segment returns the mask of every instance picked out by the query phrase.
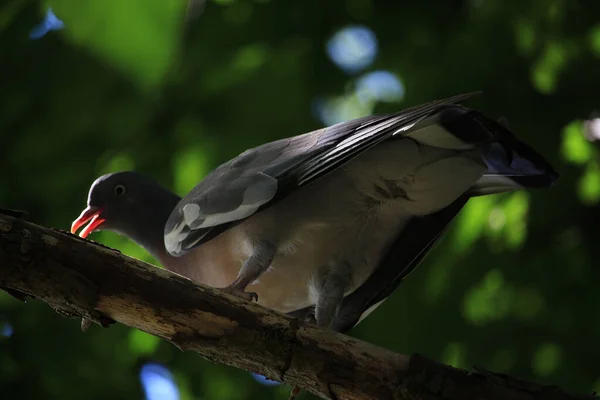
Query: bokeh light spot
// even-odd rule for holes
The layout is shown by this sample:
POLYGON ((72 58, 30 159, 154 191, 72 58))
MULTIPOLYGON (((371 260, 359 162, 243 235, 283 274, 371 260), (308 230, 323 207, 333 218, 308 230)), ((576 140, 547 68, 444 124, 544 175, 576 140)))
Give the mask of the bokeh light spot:
POLYGON ((333 35, 327 43, 326 47, 327 53, 332 61, 341 69, 348 73, 355 73, 367 67, 372 64, 377 54, 378 46, 376 36, 373 31, 366 27, 358 26, 349 26, 342 29, 333 35))
POLYGON ((532 54, 535 49, 536 41, 536 33, 534 27, 530 21, 520 20, 516 25, 515 30, 517 46, 523 55, 528 55, 532 54))
POLYGON ((548 95, 555 91, 558 80, 558 76, 562 71, 566 65, 568 56, 567 48, 562 43, 556 42, 549 42, 546 47, 540 58, 535 65, 532 71, 532 79, 534 86, 540 93, 548 95))
POLYGON ((157 337, 136 329, 137 330, 131 330, 129 334, 129 349, 134 353, 140 355, 148 355, 154 353, 158 347, 160 343, 160 339, 157 337))
POLYGON ((396 102, 404 98, 405 90, 404 86, 398 77, 389 71, 380 70, 368 73, 359 78, 356 83, 356 91, 358 98, 362 101, 374 100, 384 102, 396 102))
POLYGON ((209 165, 209 160, 204 148, 200 145, 189 145, 177 152, 173 159, 174 181, 174 192, 183 195, 187 194, 190 190, 202 180, 210 170, 209 165))
POLYGON ((529 208, 529 195, 525 192, 515 192, 509 196, 504 205, 504 211, 507 218, 506 221, 504 232, 505 241, 509 248, 515 250, 519 248, 523 245, 527 235, 527 219, 529 208))
POLYGON ((509 302, 511 297, 503 276, 501 270, 495 269, 487 274, 481 282, 470 290, 466 295, 464 299, 463 313, 468 321, 475 325, 482 325, 492 321, 501 319, 506 315, 509 310, 509 302))
POLYGON ((600 200, 600 169, 595 161, 588 164, 584 174, 578 182, 578 195, 582 203, 589 205, 597 204, 600 200))
POLYGON ((593 52, 596 56, 600 56, 600 24, 591 28, 589 35, 589 39, 590 47, 593 52))
POLYGON ((0 336, 2 336, 6 338, 8 338, 12 336, 14 332, 14 329, 11 323, 6 322, 2 324, 0 330, 0 336))
POLYGON ((587 120, 583 122, 583 134, 586 139, 591 142, 595 141, 600 140, 600 118, 592 118, 594 119, 587 120))
POLYGON ((465 355, 465 346, 460 343, 452 342, 447 344, 442 354, 442 359, 444 363, 457 368, 461 367, 464 363, 465 355))
POLYGON ((29 38, 33 40, 38 39, 44 36, 51 31, 60 30, 64 28, 64 24, 54 13, 51 8, 48 8, 44 20, 34 27, 30 32, 29 38))
POLYGON ((580 165, 584 164, 590 161, 593 155, 593 148, 592 144, 585 140, 583 129, 583 125, 581 121, 576 120, 571 122, 563 128, 562 135, 561 151, 563 157, 567 162, 580 165))
POLYGON ((331 98, 325 100, 321 99, 317 99, 313 104, 314 112, 317 116, 327 127, 338 123, 347 121, 369 115, 373 112, 375 103, 372 101, 361 101, 356 94, 350 94, 337 97, 331 98))
POLYGON ((546 342, 539 346, 533 357, 532 366, 534 371, 537 376, 545 377, 550 375, 556 371, 562 359, 562 350, 557 344, 550 342, 546 342))
POLYGON ((489 196, 472 198, 463 208, 457 218, 456 229, 455 233, 452 238, 454 250, 458 253, 465 253, 469 251, 482 234, 487 223, 487 219, 497 200, 497 197, 489 196))
POLYGON ((99 167, 98 172, 102 175, 122 171, 132 171, 135 167, 135 162, 132 156, 126 153, 122 152, 115 153, 110 151, 101 156, 100 160, 98 162, 99 167))
POLYGON ((140 370, 139 377, 142 384, 145 396, 145 400, 179 400, 180 397, 178 388, 170 371, 164 366, 154 363, 146 363, 140 370))

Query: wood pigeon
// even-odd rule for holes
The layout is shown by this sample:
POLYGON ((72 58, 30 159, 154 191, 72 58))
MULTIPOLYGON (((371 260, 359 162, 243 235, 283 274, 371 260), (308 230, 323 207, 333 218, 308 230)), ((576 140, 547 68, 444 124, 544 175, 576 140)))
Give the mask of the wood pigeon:
POLYGON ((91 185, 86 208, 72 224, 73 234, 89 221, 79 236, 85 237, 95 230, 111 230, 132 239, 153 255, 168 269, 200 283, 219 288, 275 310, 315 322, 320 326, 343 332, 349 330, 390 295, 398 285, 417 265, 470 197, 530 188, 549 187, 559 176, 542 156, 515 137, 503 120, 497 122, 475 111, 456 104, 472 95, 460 95, 408 109, 391 115, 369 116, 259 146, 246 151, 215 169, 182 199, 138 172, 125 171, 101 176, 91 185))

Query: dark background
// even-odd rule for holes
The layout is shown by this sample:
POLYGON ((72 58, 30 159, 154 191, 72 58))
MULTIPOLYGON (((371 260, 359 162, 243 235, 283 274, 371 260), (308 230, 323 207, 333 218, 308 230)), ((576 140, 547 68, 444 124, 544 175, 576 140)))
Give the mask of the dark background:
MULTIPOLYGON (((539 150, 561 174, 560 182, 551 189, 479 198, 468 203, 442 241, 394 295, 350 334, 405 355, 417 352, 462 368, 477 364, 491 370, 558 385, 582 394, 600 390, 599 239, 600 163, 598 146, 582 137, 582 122, 599 109, 600 77, 600 2, 591 0, 451 0, 408 1, 330 0, 326 1, 242 0, 208 1, 202 14, 183 28, 184 0, 60 0, 45 2, 14 0, 0 3, 0 206, 30 211, 30 221, 67 230, 85 204, 89 184, 102 173, 130 168, 147 173, 182 195, 214 167, 251 146, 312 130, 333 122, 373 113, 388 112, 459 93, 481 89, 485 94, 466 103, 494 117, 505 116, 518 136, 539 150), (29 33, 44 20, 49 4, 66 27, 32 41, 29 33), (345 38, 337 48, 354 69, 348 73, 328 55, 327 43, 339 32, 345 38), (365 76, 372 78, 370 89, 364 89, 365 76)), ((78 321, 62 318, 41 302, 20 303, 2 292, 0 296, 0 397, 4 399, 208 399, 213 400, 284 399, 288 386, 265 387, 244 371, 213 364, 141 332, 120 326, 81 333, 78 321), (160 363, 174 374, 176 389, 150 372, 139 373, 148 361, 160 363)), ((153 261, 133 243, 104 231, 90 236, 132 256, 153 261)))

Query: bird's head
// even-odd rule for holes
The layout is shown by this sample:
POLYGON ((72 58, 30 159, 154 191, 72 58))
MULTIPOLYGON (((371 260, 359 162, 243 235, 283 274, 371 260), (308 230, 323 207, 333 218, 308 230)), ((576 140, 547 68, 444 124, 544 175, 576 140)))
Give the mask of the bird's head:
POLYGON ((86 225, 78 235, 84 238, 94 231, 108 230, 123 234, 135 240, 136 236, 143 235, 144 231, 158 224, 161 231, 165 221, 156 221, 166 217, 179 198, 172 193, 161 187, 151 179, 139 173, 131 171, 125 171, 103 175, 96 179, 91 186, 89 191, 87 205, 78 218, 72 222, 71 232, 76 233, 82 226, 86 225))

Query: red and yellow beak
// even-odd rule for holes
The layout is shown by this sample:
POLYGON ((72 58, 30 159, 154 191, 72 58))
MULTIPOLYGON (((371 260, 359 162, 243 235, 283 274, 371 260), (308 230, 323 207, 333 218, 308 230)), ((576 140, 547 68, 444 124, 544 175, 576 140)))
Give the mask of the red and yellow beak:
POLYGON ((72 224, 71 229, 71 233, 75 234, 79 228, 85 224, 89 221, 89 223, 79 234, 80 237, 85 238, 92 232, 106 221, 104 218, 101 218, 102 208, 92 206, 88 206, 87 208, 83 210, 81 214, 72 224))

